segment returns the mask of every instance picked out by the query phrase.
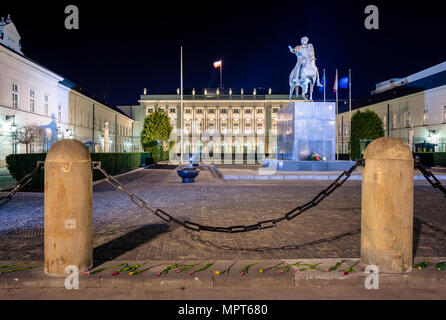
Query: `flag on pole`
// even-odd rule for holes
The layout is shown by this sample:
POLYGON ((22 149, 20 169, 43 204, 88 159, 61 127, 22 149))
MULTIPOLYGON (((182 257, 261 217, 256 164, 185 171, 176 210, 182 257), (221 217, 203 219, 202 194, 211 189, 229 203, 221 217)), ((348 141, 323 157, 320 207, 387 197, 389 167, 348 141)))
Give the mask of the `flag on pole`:
POLYGON ((324 71, 322 79, 322 87, 319 87, 319 92, 321 92, 325 91, 326 85, 326 81, 325 68, 324 71))
POLYGON ((348 76, 341 78, 339 82, 339 87, 343 89, 348 89, 349 87, 349 76, 348 76))
POLYGON ((338 75, 336 71, 336 75, 334 85, 333 92, 336 93, 338 89, 338 75))
POLYGON ((214 68, 217 69, 222 67, 222 60, 218 60, 220 61, 215 61, 213 64, 214 68))

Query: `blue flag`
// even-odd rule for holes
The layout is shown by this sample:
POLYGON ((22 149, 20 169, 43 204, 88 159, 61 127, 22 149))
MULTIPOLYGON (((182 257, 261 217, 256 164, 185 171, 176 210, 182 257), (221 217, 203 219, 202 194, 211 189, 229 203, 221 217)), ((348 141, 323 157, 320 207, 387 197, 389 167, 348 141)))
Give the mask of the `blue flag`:
POLYGON ((346 77, 342 78, 339 83, 339 87, 344 89, 348 89, 349 85, 349 78, 348 76, 346 77))
POLYGON ((321 83, 322 85, 322 87, 319 87, 319 92, 323 92, 326 86, 326 79, 325 72, 324 72, 321 83))

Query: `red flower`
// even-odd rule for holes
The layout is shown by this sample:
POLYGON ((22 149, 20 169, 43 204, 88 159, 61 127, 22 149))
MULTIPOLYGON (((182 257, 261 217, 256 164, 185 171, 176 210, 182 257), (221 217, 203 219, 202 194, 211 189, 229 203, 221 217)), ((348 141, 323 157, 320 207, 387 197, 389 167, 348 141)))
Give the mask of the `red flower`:
POLYGON ((347 271, 345 272, 344 273, 345 276, 349 275, 349 272, 347 271))
POLYGON ((114 272, 113 275, 113 276, 117 276, 119 273, 118 272, 114 272))

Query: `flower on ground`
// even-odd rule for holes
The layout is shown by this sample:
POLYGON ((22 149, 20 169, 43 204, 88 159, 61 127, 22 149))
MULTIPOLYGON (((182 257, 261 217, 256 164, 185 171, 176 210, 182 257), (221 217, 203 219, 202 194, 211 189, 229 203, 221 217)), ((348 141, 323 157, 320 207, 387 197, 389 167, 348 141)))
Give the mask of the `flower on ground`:
POLYGON ((420 270, 423 270, 428 267, 428 262, 429 261, 425 260, 423 262, 418 264, 413 264, 415 265, 412 267, 417 268, 420 270))
POLYGON ((228 268, 220 272, 221 271, 217 271, 219 276, 221 273, 222 275, 224 274, 229 275, 231 269, 235 264, 238 261, 234 261, 229 267, 228 265, 228 268))
POLYGON ((258 263, 255 263, 247 265, 241 270, 241 276, 243 276, 249 273, 249 269, 253 266, 257 264, 258 263))
POLYGON ((197 270, 193 271, 195 270, 190 271, 189 274, 192 275, 199 272, 203 271, 209 268, 215 264, 215 260, 214 262, 211 262, 207 264, 201 268, 197 270))

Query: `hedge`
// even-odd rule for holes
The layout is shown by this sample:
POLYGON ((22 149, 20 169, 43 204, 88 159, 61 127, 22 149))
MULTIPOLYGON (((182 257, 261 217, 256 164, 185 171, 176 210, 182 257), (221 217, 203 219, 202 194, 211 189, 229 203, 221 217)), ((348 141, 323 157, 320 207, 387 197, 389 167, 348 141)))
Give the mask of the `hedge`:
POLYGON ((417 156, 419 156, 421 163, 425 166, 432 167, 437 166, 446 167, 446 152, 436 152, 438 153, 430 152, 417 152, 413 153, 414 158, 417 156))
MULTIPOLYGON (((151 157, 151 153, 92 153, 91 156, 92 161, 100 161, 102 168, 111 175, 115 175, 129 171, 142 165, 151 157)), ((7 156, 6 159, 7 167, 12 176, 18 181, 35 168, 37 161, 45 161, 47 153, 43 153, 41 154, 12 154, 7 156)), ((34 177, 25 189, 29 191, 43 190, 44 186, 44 171, 40 170, 34 177)), ((93 180, 99 180, 104 178, 103 174, 96 170, 93 173, 93 180)))

